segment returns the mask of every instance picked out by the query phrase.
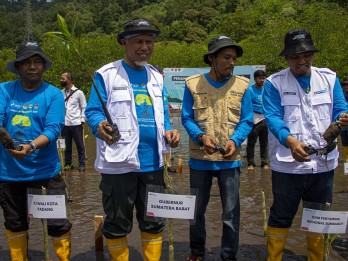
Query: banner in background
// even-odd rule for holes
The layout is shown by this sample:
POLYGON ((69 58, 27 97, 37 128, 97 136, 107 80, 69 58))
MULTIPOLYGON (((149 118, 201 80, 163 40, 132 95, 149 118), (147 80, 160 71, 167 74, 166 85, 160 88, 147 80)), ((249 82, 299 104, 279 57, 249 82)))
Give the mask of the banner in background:
MULTIPOLYGON (((185 78, 192 75, 197 74, 202 74, 206 73, 210 71, 210 67, 206 67, 202 68, 163 68, 164 76, 164 84, 167 89, 169 96, 169 103, 172 108, 176 109, 180 109, 183 97, 185 84, 185 78)), ((251 66, 235 66, 233 74, 242 76, 246 77, 250 79, 249 85, 255 84, 254 83, 253 75, 256 70, 265 70, 265 65, 255 65, 251 66)))

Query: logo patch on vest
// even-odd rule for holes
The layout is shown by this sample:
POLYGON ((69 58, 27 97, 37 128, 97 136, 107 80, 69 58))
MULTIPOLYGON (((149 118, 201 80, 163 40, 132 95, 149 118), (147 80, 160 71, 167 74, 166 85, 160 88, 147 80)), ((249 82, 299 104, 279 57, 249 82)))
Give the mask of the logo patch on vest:
POLYGON ((113 90, 127 90, 127 87, 112 87, 113 90))
POLYGON ((314 95, 321 94, 323 94, 327 92, 327 89, 323 89, 325 90, 322 90, 314 92, 314 95))
POLYGON ((283 95, 296 95, 296 92, 283 92, 283 95))

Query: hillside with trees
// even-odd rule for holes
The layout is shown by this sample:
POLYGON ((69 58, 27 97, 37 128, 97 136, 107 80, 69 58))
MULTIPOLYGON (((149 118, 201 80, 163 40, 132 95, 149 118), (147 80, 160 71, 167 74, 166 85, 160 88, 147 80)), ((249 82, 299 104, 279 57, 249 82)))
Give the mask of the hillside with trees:
POLYGON ((87 0, 53 0, 49 2, 41 0, 30 0, 30 12, 28 12, 28 0, 0 1, 0 64, 0 81, 12 80, 15 76, 6 70, 6 63, 15 58, 15 51, 18 45, 29 38, 40 41, 44 50, 55 65, 44 75, 46 80, 58 86, 60 73, 67 70, 74 72, 76 85, 88 92, 91 83, 90 76, 94 70, 111 61, 122 58, 124 51, 115 38, 125 22, 136 17, 143 17, 149 19, 159 27, 161 32, 157 39, 154 53, 150 62, 161 67, 204 67, 202 56, 207 52, 207 42, 212 38, 219 35, 229 35, 244 48, 244 55, 238 61, 238 65, 250 65, 265 64, 269 74, 287 66, 279 53, 282 49, 285 32, 295 28, 307 28, 311 33, 316 46, 322 50, 315 56, 315 66, 329 68, 337 72, 339 77, 348 77, 348 22, 347 24, 348 8, 345 0, 232 0, 87 0), (82 34, 79 47, 88 66, 88 71, 83 67, 79 58, 73 55, 68 57, 64 55, 63 48, 57 41, 44 36, 45 32, 58 30, 57 14, 63 16, 67 22, 68 26, 72 26, 74 18, 78 17, 77 29, 82 34))

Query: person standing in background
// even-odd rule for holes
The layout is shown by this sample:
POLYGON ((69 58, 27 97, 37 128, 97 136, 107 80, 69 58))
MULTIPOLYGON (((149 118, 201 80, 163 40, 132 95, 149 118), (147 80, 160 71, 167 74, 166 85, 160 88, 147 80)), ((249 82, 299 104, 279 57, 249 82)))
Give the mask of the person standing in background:
MULTIPOLYGON (((43 73, 50 68, 52 64, 36 42, 27 42, 19 47, 16 53, 16 59, 7 64, 7 69, 20 77, 20 79, 0 84, 0 126, 5 128, 16 144, 20 144, 22 150, 7 149, 0 144, 0 188, 1 186, 0 204, 3 210, 8 243, 12 260, 28 260, 28 233, 29 225, 27 203, 27 190, 47 188, 47 193, 65 195, 66 184, 60 174, 61 167, 58 155, 57 142, 64 123, 64 99, 60 89, 42 80, 43 73)), ((68 219, 47 219, 48 233, 51 237, 56 254, 60 261, 70 261, 71 237, 71 224, 68 219)))
POLYGON ((254 117, 253 116, 254 122, 253 129, 249 134, 247 140, 247 152, 248 170, 253 170, 256 165, 254 160, 255 144, 259 138, 260 152, 261 163, 261 167, 265 170, 269 169, 267 161, 268 157, 268 130, 266 122, 262 110, 262 101, 263 85, 266 79, 266 75, 265 71, 261 70, 256 70, 254 73, 254 78, 255 84, 249 87, 251 89, 252 101, 254 117))
POLYGON ((74 140, 78 154, 79 172, 85 172, 85 149, 83 133, 83 125, 85 121, 85 115, 84 113, 86 105, 86 99, 83 91, 74 86, 72 74, 70 72, 66 72, 61 75, 60 82, 61 86, 63 87, 62 92, 64 96, 65 102, 65 123, 61 135, 65 140, 65 153, 64 170, 73 170, 72 157, 72 141, 74 140))
MULTIPOLYGON (((343 147, 344 155, 344 161, 347 162, 348 162, 348 129, 346 128, 341 128, 340 134, 341 138, 341 142, 343 147)), ((345 99, 348 106, 348 78, 346 78, 341 81, 341 84, 345 99)))

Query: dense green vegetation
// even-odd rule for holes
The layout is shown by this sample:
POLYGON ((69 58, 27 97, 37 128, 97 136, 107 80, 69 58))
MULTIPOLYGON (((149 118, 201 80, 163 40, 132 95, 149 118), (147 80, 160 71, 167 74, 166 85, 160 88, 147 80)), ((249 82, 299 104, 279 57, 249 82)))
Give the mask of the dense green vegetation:
MULTIPOLYGON (((116 42, 117 33, 125 22, 135 17, 145 17, 156 23, 161 30, 151 62, 162 67, 205 67, 202 57, 207 51, 207 43, 212 37, 223 34, 230 36, 244 48, 244 55, 238 61, 238 65, 250 65, 265 64, 268 72, 272 73, 286 66, 283 58, 277 55, 282 50, 285 31, 296 28, 307 28, 311 33, 316 46, 322 50, 315 56, 315 66, 329 68, 337 72, 339 77, 348 77, 348 25, 347 21, 348 10, 344 0, 306 0, 158 0, 53 0, 49 2, 41 0, 31 0, 31 38, 41 41, 42 48, 55 65, 45 75, 46 80, 58 85, 60 74, 66 70, 72 71, 75 76, 75 84, 88 92, 91 81, 90 77, 94 70, 109 62, 122 58, 124 51, 116 42), (60 44, 53 40, 44 36, 45 32, 58 30, 57 17, 58 13, 66 19, 67 23, 71 26, 76 15, 78 16, 78 27, 82 35, 80 45, 80 50, 88 64, 88 69, 83 67, 77 56, 66 57, 60 44)), ((27 15, 26 0, 1 1, 0 6, 0 65, 0 81, 11 80, 15 76, 6 70, 6 63, 15 58, 15 51, 19 44, 28 39, 27 15)))

